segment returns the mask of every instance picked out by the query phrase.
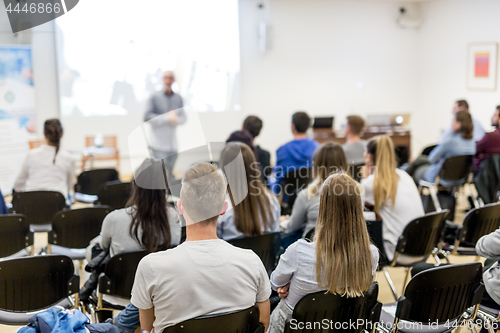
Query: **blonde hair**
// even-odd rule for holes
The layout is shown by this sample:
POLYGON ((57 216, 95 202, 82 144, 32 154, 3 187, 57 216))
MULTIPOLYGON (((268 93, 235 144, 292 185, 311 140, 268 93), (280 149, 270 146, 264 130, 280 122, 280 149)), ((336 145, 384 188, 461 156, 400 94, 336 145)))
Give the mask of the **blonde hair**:
POLYGON ((230 178, 235 180, 229 184, 228 191, 233 208, 234 222, 237 230, 247 236, 262 235, 262 225, 266 231, 270 231, 273 224, 273 217, 270 200, 268 196, 272 194, 263 186, 260 177, 260 170, 254 154, 251 148, 246 144, 239 142, 232 142, 227 144, 221 155, 220 164, 225 173, 226 166, 228 166, 241 154, 243 161, 244 169, 240 175, 238 170, 229 169, 234 173, 235 171, 239 174, 230 178), (241 202, 235 202, 235 197, 238 198, 246 188, 248 192, 241 202))
POLYGON ((323 183, 332 173, 339 172, 346 172, 348 168, 348 162, 343 148, 338 144, 334 142, 328 142, 319 146, 315 151, 313 157, 313 168, 314 180, 308 187, 308 197, 319 195, 319 190, 323 183))
POLYGON ((396 165, 394 145, 392 139, 386 135, 382 135, 372 138, 367 145, 367 153, 371 154, 376 168, 374 176, 373 188, 374 204, 374 208, 375 212, 378 212, 382 206, 390 200, 392 201, 392 209, 395 205, 399 177, 396 172, 396 165))
POLYGON ((184 173, 182 181, 182 186, 180 194, 180 198, 186 212, 193 222, 203 222, 207 224, 211 224, 216 223, 225 201, 227 185, 223 174, 213 165, 209 163, 200 163, 192 166, 184 173))
POLYGON ((372 284, 374 277, 372 273, 373 269, 372 256, 368 232, 363 215, 362 202, 357 184, 348 174, 332 174, 325 182, 321 191, 319 215, 317 220, 315 237, 316 247, 316 278, 319 285, 326 288, 329 293, 350 297, 362 296, 365 291, 369 289, 372 284))

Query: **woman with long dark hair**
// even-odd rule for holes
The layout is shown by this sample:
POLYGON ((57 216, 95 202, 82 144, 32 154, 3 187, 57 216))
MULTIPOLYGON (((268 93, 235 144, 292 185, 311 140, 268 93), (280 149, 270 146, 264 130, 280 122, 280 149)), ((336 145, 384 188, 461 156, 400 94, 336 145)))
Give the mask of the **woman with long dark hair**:
POLYGON ((44 128, 45 144, 37 148, 30 150, 24 162, 20 172, 14 184, 14 190, 19 192, 26 191, 39 191, 43 190, 60 192, 70 201, 69 197, 73 191, 73 187, 75 178, 75 162, 70 153, 60 149, 63 133, 63 129, 59 119, 49 119, 45 121, 44 128))

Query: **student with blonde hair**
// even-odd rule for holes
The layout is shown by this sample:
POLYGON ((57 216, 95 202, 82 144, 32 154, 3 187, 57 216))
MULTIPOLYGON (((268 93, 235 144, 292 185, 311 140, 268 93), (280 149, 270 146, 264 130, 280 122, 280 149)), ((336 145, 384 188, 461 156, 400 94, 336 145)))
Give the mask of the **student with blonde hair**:
POLYGON ((248 145, 240 142, 230 142, 226 146, 221 155, 220 165, 230 182, 228 189, 228 197, 225 199, 231 204, 225 214, 220 216, 218 220, 217 231, 218 237, 225 240, 243 236, 248 236, 261 235, 265 232, 275 232, 279 230, 280 205, 275 195, 269 190, 262 185, 260 174, 260 168, 253 151, 248 145), (242 159, 238 162, 238 158, 242 159))
POLYGON ((372 206, 374 211, 383 220, 383 234, 385 251, 389 260, 393 260, 396 244, 406 225, 412 220, 425 214, 420 196, 417 188, 412 178, 406 172, 396 168, 396 164, 394 146, 391 138, 386 135, 381 135, 373 138, 368 142, 365 157, 365 166, 368 174, 365 179, 362 179, 361 183, 364 188, 364 200, 365 204, 372 206))
POLYGON ((313 169, 314 181, 306 188, 299 192, 293 206, 292 212, 286 225, 286 229, 287 233, 291 233, 297 230, 304 228, 302 235, 303 238, 311 229, 315 228, 319 212, 320 198, 320 189, 324 182, 332 173, 339 172, 347 172, 348 166, 346 156, 343 149, 339 144, 332 142, 327 142, 317 148, 313 156, 313 169))
POLYGON ((329 293, 350 297, 360 296, 369 289, 373 282, 378 262, 378 249, 370 244, 370 240, 363 214, 362 202, 358 183, 344 173, 334 173, 326 179, 320 191, 320 207, 315 236, 313 243, 302 239, 292 244, 281 257, 277 267, 271 276, 271 287, 276 290, 282 299, 271 315, 270 327, 268 333, 283 332, 286 320, 291 319, 294 307, 301 298, 308 294, 325 290, 329 293))

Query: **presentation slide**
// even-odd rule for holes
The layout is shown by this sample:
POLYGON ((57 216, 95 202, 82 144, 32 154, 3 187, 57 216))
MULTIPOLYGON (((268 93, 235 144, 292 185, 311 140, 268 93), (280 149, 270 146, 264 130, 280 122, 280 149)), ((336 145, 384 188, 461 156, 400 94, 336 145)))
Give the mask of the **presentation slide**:
POLYGON ((188 105, 200 112, 217 112, 240 109, 239 100, 239 47, 238 0, 189 0, 177 1, 171 0, 157 1, 143 0, 139 2, 130 0, 81 0, 74 10, 56 20, 56 48, 58 67, 61 113, 63 117, 125 116, 144 112, 147 99, 155 91, 163 89, 162 77, 165 70, 174 70, 176 81, 171 88, 183 97, 184 105, 188 105))

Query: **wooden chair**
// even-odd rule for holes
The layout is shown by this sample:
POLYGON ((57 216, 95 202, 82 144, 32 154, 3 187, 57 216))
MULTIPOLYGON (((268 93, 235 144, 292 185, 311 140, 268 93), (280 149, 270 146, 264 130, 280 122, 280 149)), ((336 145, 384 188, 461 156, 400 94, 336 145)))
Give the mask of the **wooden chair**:
POLYGON ((29 141, 29 145, 30 149, 34 149, 39 147, 44 144, 45 144, 45 139, 35 139, 37 140, 33 140, 29 141))
MULTIPOLYGON (((119 170, 120 164, 120 159, 118 147, 117 142, 117 135, 104 135, 103 138, 103 143, 102 147, 110 148, 114 148, 114 153, 94 155, 93 157, 94 161, 99 160, 115 160, 117 165, 117 169, 119 170)), ((85 136, 85 147, 95 147, 95 135, 91 136, 85 136)), ((82 155, 82 171, 86 170, 85 169, 86 162, 90 160, 90 155, 82 155)))

